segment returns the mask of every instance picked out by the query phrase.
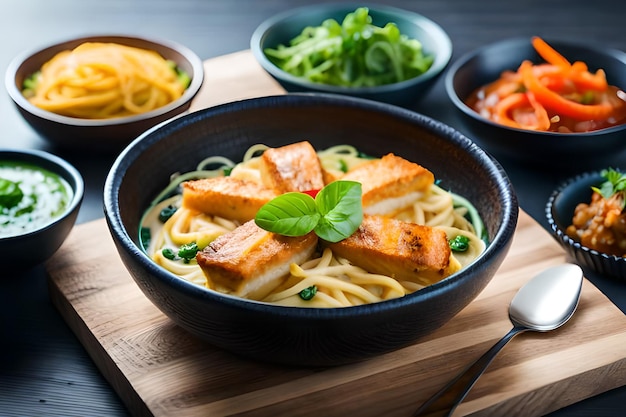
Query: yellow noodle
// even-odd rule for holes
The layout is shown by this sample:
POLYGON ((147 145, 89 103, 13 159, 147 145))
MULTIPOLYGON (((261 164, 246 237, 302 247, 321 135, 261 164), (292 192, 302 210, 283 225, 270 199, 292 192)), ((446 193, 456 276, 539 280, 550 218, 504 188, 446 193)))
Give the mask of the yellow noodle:
MULTIPOLYGON (((401 282, 392 277, 368 272, 333 254, 327 247, 321 253, 299 265, 291 264, 289 277, 262 301, 279 305, 324 308, 356 305, 400 297, 425 287, 417 282, 401 282), (301 291, 314 285, 318 290, 312 300, 302 300, 299 295, 301 291)), ((181 267, 181 262, 169 260, 163 257, 161 251, 166 247, 176 251, 182 243, 197 242, 201 249, 218 236, 237 227, 238 223, 181 208, 163 225, 158 225, 156 213, 168 204, 180 207, 180 195, 158 204, 145 215, 142 225, 149 225, 154 237, 147 251, 157 263, 185 279, 207 286, 206 280, 194 259, 181 267)), ((465 267, 484 251, 485 244, 477 234, 472 223, 464 216, 469 212, 466 207, 455 208, 452 194, 433 184, 430 191, 416 196, 416 201, 410 202, 408 207, 392 215, 396 218, 443 229, 450 240, 460 234, 469 238, 469 249, 465 252, 453 252, 449 261, 458 269, 465 267)), ((235 164, 224 158, 208 158, 197 167, 199 171, 215 166, 208 176, 223 175, 224 168, 232 168, 231 176, 261 182, 259 153, 268 147, 264 145, 250 147, 241 163, 235 164)), ((325 169, 349 169, 364 161, 353 146, 338 146, 317 153, 325 169)), ((172 185, 176 186, 181 182, 176 179, 172 185)), ((183 174, 187 179, 192 174, 183 174)), ((416 281, 420 279, 416 273, 416 281)))
POLYGON ((90 119, 104 119, 128 116, 147 112, 163 106, 181 97, 186 87, 179 80, 176 72, 170 63, 154 51, 112 43, 86 42, 72 50, 60 52, 43 65, 37 77, 34 93, 29 99, 32 104, 43 109, 66 116, 90 119))

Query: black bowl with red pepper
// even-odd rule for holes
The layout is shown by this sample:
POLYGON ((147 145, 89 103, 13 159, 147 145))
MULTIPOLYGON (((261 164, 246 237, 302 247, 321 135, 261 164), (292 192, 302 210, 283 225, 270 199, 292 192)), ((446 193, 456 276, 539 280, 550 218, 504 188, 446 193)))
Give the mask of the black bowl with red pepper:
MULTIPOLYGON (((498 123, 480 114, 467 103, 469 97, 478 89, 499 79, 504 71, 517 71, 524 60, 528 60, 535 64, 546 63, 533 47, 531 37, 523 37, 502 40, 482 47, 462 56, 451 65, 445 77, 445 87, 448 96, 461 115, 460 124, 456 127, 497 158, 505 158, 532 165, 553 167, 571 165, 573 158, 579 163, 590 164, 626 150, 626 124, 620 124, 598 130, 565 133, 549 131, 541 131, 512 127, 498 123)), ((578 61, 586 64, 590 72, 595 74, 600 69, 604 71, 608 85, 626 90, 626 53, 599 45, 579 43, 565 40, 548 38, 544 40, 555 50, 572 63, 578 61)))
POLYGON ((609 168, 604 170, 581 174, 566 181, 552 193, 546 206, 547 219, 554 236, 567 252, 568 256, 583 267, 612 278, 626 281, 626 218, 624 207, 624 188, 626 184, 626 177, 622 177, 624 170, 609 168), (608 180, 607 175, 612 175, 613 181, 608 180), (610 171, 619 173, 617 174, 606 174, 610 171), (622 185, 617 185, 621 176, 622 185))
POLYGON ((516 196, 508 177, 498 162, 463 135, 446 125, 406 109, 369 100, 329 94, 296 93, 234 102, 198 111, 171 121, 145 133, 124 150, 113 165, 106 181, 104 192, 105 217, 120 257, 138 286, 150 300, 179 326, 215 346, 255 360, 301 366, 329 366, 358 361, 407 346, 441 327, 471 302, 492 279, 509 250, 517 222, 518 208, 516 196), (355 146, 365 154, 378 157, 391 153, 419 163, 433 172, 440 183, 471 200, 483 220, 489 241, 484 252, 467 267, 428 287, 396 299, 350 307, 334 308, 285 307, 226 295, 187 281, 157 265, 141 248, 140 227, 143 214, 153 200, 168 184, 172 173, 191 171, 205 155, 222 155, 237 161, 252 144, 263 143, 272 148, 301 141, 308 140, 315 149, 326 149, 334 145, 347 144, 355 146))

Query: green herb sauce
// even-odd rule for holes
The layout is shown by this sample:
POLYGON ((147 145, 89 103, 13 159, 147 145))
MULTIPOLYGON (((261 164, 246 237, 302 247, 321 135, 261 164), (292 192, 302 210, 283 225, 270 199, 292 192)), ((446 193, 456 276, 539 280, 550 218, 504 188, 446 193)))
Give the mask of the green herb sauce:
POLYGON ((8 237, 22 234, 44 226, 60 216, 65 212, 74 194, 69 184, 57 174, 32 164, 9 161, 0 161, 0 237, 8 237))

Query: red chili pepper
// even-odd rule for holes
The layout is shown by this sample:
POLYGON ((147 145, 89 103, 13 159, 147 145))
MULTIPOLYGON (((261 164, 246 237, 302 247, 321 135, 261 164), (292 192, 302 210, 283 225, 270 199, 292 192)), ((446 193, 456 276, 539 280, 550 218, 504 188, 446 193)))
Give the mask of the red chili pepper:
POLYGON ((532 69, 532 63, 529 61, 524 61, 521 65, 519 69, 526 87, 529 91, 533 92, 537 100, 546 108, 550 109, 559 114, 584 120, 600 120, 608 118, 614 112, 614 108, 609 104, 601 103, 603 104, 588 105, 582 104, 569 100, 550 90, 539 81, 534 75, 532 69))
POLYGON ((301 191, 305 194, 307 194, 314 198, 315 198, 318 193, 319 193, 320 189, 313 189, 315 190, 311 190, 301 191))

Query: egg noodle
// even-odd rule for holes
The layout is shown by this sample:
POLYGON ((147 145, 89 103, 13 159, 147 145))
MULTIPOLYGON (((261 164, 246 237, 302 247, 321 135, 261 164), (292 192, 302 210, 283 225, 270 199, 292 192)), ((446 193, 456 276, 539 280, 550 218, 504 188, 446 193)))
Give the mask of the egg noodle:
MULTIPOLYGON (((221 288, 212 288, 194 258, 187 263, 180 260, 170 260, 163 255, 162 250, 167 247, 176 251, 182 245, 196 242, 201 249, 220 235, 235 229, 239 224, 229 220, 209 215, 181 206, 182 197, 178 189, 181 183, 190 179, 207 178, 224 175, 224 169, 230 170, 230 176, 260 182, 259 155, 268 146, 256 144, 247 151, 241 163, 237 164, 223 157, 211 157, 201 162, 196 171, 174 176, 170 184, 154 201, 142 220, 142 230, 149 230, 149 242, 141 241, 147 253, 156 263, 184 279, 220 292, 227 292, 221 288), (163 224, 159 219, 159 212, 169 206, 177 207, 176 212, 163 224)), ((300 265, 291 264, 289 277, 276 289, 260 301, 281 305, 307 307, 343 307, 376 302, 403 296, 425 287, 415 282, 400 281, 388 276, 371 273, 332 253, 328 247, 300 265), (299 296, 300 292, 313 286, 317 288, 316 296, 306 301, 299 296)), ((398 219, 444 229, 449 239, 462 235, 469 238, 469 249, 464 252, 452 252, 450 261, 458 270, 466 266, 484 251, 485 244, 481 237, 483 233, 483 226, 476 210, 466 199, 446 191, 434 184, 429 192, 422 195, 394 217, 398 219)), ((353 146, 341 145, 317 152, 323 167, 330 172, 344 172, 372 158, 362 157, 353 146)))
POLYGON ((87 42, 80 45, 74 49, 60 52, 42 66, 41 70, 34 75, 33 86, 26 90, 25 94, 31 103, 39 108, 70 117, 93 119, 106 119, 133 115, 147 112, 163 106, 181 97, 186 87, 185 83, 179 79, 175 66, 154 51, 112 43, 87 42))

